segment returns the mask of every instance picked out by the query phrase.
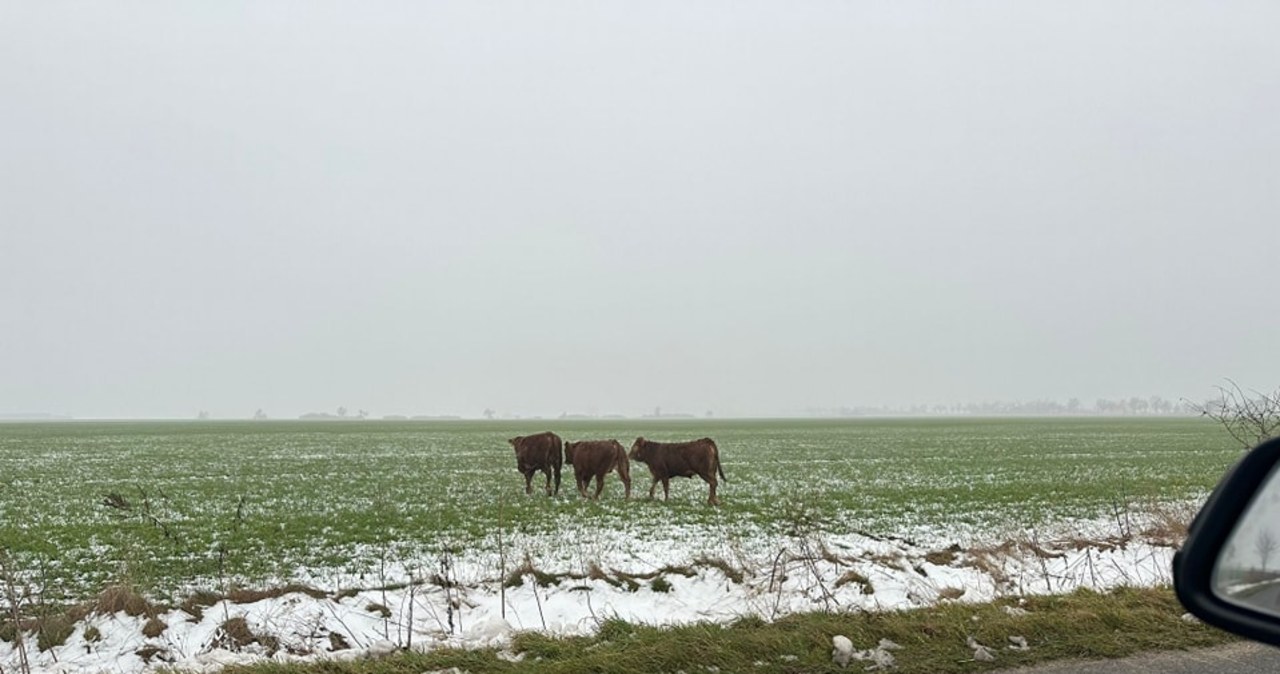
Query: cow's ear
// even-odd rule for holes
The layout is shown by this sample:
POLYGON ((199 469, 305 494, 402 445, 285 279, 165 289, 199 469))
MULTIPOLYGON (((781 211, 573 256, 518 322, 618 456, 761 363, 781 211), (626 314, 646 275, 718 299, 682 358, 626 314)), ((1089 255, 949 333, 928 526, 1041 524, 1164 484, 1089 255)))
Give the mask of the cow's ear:
POLYGON ((513 447, 516 445, 520 438, 516 437, 517 438, 512 438, 507 440, 509 444, 513 446, 513 447))

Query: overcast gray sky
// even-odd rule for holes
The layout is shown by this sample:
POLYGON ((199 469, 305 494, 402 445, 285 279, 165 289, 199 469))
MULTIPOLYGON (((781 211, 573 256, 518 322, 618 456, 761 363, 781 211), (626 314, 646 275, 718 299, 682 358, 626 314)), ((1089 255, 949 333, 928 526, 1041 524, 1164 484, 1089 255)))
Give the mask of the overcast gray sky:
POLYGON ((30 2, 0 1, 0 412, 44 411, 86 417, 249 416, 257 407, 280 418, 345 406, 381 414, 537 414, 715 410, 718 415, 777 414, 813 407, 1142 396, 1207 398, 1226 376, 1266 390, 1280 384, 1275 262, 1280 239, 1280 2, 652 2, 30 2))

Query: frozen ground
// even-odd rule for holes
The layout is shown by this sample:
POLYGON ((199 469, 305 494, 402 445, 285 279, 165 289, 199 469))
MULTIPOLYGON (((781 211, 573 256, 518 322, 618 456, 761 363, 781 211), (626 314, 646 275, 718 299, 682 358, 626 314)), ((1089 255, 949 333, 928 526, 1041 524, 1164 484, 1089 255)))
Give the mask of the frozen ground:
MULTIPOLYGON (((750 615, 771 619, 794 612, 886 610, 925 606, 944 601, 981 602, 1030 594, 1061 593, 1084 587, 1146 586, 1169 583, 1173 548, 1151 523, 1126 520, 1123 537, 1115 520, 1063 523, 1050 531, 1006 533, 998 537, 967 536, 964 541, 940 532, 923 532, 909 541, 860 535, 711 539, 705 535, 648 537, 631 532, 585 534, 570 541, 520 537, 502 542, 503 555, 491 553, 396 561, 359 574, 303 569, 292 579, 324 592, 219 600, 196 614, 180 609, 159 609, 163 631, 145 630, 146 616, 96 612, 80 621, 64 644, 39 653, 31 636, 26 654, 32 673, 140 672, 156 666, 209 672, 227 664, 256 661, 364 657, 401 648, 506 647, 515 631, 535 630, 558 635, 591 634, 606 618, 661 625, 701 621, 725 623, 750 615)), ((0 641, 0 669, 21 672, 21 655, 13 643, 0 641)))

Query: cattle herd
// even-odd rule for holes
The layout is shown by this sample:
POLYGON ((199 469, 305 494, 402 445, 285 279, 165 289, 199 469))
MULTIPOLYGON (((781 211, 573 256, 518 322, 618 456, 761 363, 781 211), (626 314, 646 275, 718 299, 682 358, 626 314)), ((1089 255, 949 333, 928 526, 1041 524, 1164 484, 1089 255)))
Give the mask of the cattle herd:
POLYGON ((540 471, 546 476, 546 491, 548 495, 559 494, 562 464, 567 463, 573 468, 577 489, 583 497, 598 498, 602 490, 605 475, 616 471, 624 486, 627 499, 631 495, 630 460, 636 460, 647 465, 653 479, 648 496, 653 499, 658 482, 662 483, 665 499, 669 498, 669 480, 673 477, 700 477, 710 485, 708 504, 719 505, 717 495, 717 478, 726 481, 715 442, 708 437, 687 442, 663 443, 637 438, 628 453, 616 439, 564 442, 556 433, 544 432, 535 435, 514 437, 508 440, 515 452, 518 470, 525 478, 526 494, 532 493, 532 481, 534 474, 540 471), (594 478, 596 492, 588 497, 587 488, 594 478))

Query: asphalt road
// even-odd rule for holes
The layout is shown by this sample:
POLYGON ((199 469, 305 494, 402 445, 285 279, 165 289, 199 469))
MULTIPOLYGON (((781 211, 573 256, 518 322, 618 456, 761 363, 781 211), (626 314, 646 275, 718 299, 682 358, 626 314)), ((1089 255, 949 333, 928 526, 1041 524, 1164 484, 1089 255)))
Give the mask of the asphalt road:
POLYGON ((1210 649, 1148 653, 1122 659, 1089 661, 1060 661, 1038 666, 1003 671, 1021 674, 1280 674, 1280 649, 1252 642, 1240 642, 1210 649))
POLYGON ((1280 615, 1280 584, 1274 584, 1253 592, 1249 596, 1237 599, 1240 603, 1259 608, 1265 611, 1280 615))

